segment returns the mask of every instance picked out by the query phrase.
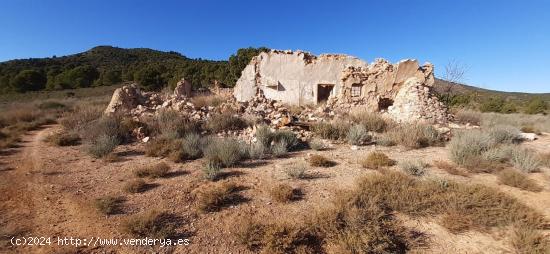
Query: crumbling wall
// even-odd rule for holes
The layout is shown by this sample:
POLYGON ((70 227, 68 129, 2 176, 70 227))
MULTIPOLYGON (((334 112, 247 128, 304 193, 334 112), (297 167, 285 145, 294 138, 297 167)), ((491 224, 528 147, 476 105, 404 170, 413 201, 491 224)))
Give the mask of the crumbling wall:
POLYGON ((334 86, 331 95, 335 95, 339 94, 342 84, 341 74, 343 70, 350 66, 366 66, 366 63, 357 58, 345 55, 321 55, 317 57, 309 53, 301 51, 274 51, 268 52, 264 52, 253 58, 251 62, 244 70, 234 89, 234 96, 239 101, 250 101, 257 93, 258 89, 262 90, 265 97, 294 105, 300 105, 317 104, 318 94, 317 85, 330 85, 334 86))

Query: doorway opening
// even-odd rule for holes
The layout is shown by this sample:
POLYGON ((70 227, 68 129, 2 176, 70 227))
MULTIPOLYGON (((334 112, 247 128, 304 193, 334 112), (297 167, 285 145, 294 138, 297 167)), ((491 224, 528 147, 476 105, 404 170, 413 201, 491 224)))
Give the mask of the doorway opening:
POLYGON ((318 84, 317 99, 317 103, 319 103, 326 102, 328 99, 334 87, 334 84, 318 84))
POLYGON ((392 99, 386 98, 380 98, 378 102, 378 110, 381 111, 386 111, 389 107, 393 105, 394 101, 392 99))

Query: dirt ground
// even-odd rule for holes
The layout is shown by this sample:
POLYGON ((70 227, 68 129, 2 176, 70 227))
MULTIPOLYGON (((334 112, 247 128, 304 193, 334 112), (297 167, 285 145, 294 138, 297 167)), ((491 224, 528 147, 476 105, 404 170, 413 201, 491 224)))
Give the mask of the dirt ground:
MULTIPOLYGON (((232 235, 231 223, 238 217, 254 215, 263 218, 286 220, 300 220, 306 218, 315 207, 328 203, 336 190, 351 187, 359 176, 374 172, 360 167, 358 160, 374 149, 383 151, 395 160, 421 159, 429 163, 436 160, 447 160, 447 149, 443 147, 432 147, 416 150, 408 150, 397 147, 382 147, 366 146, 357 151, 351 150, 348 145, 336 145, 325 151, 306 150, 292 153, 287 158, 248 162, 239 167, 230 169, 225 179, 242 185, 244 190, 240 192, 245 198, 240 202, 213 213, 199 213, 194 209, 193 190, 208 182, 202 178, 201 160, 183 163, 173 163, 165 159, 146 157, 143 152, 143 143, 120 146, 116 151, 120 158, 118 162, 107 162, 92 158, 84 152, 82 146, 64 147, 54 147, 44 142, 43 138, 60 126, 48 126, 40 130, 31 132, 26 135, 18 148, 5 151, 0 155, 0 199, 1 253, 238 253, 251 253, 245 247, 237 243, 232 235), (89 238, 131 238, 121 230, 121 224, 126 217, 153 209, 170 212, 178 218, 178 233, 191 241, 188 246, 155 247, 137 246, 58 246, 57 237, 89 238), (138 194, 128 194, 123 189, 124 183, 134 178, 132 171, 137 166, 165 160, 172 168, 169 177, 151 180, 151 189, 138 194), (337 162, 337 166, 326 168, 308 167, 307 179, 293 180, 285 175, 285 168, 317 152, 337 162), (280 182, 284 182, 302 189, 303 196, 300 200, 286 204, 280 204, 271 200, 268 193, 269 187, 280 182), (123 212, 107 216, 98 213, 93 206, 94 199, 107 195, 124 196, 123 212), (12 236, 21 237, 29 236, 52 237, 52 246, 11 246, 10 241, 12 236)), ((509 243, 509 229, 485 233, 471 232, 455 235, 428 218, 414 219, 398 216, 408 226, 426 234, 427 244, 411 251, 417 253, 514 253, 509 243)), ((499 189, 542 213, 550 220, 550 168, 542 168, 541 172, 529 175, 545 189, 537 193, 499 184, 495 174, 474 174, 469 177, 451 175, 442 170, 431 166, 424 178, 445 178, 460 182, 485 184, 499 189)), ((546 135, 534 141, 521 144, 541 151, 550 151, 550 136, 546 135)))

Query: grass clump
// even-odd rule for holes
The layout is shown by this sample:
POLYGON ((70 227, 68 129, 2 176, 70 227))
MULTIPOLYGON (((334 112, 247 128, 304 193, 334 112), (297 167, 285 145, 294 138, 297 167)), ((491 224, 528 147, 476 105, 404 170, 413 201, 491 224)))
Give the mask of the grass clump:
POLYGON ((454 113, 455 122, 456 121, 462 124, 471 124, 480 126, 482 118, 482 113, 475 111, 471 110, 461 109, 454 113))
POLYGON ((69 132, 65 131, 60 131, 62 132, 56 132, 50 135, 45 138, 45 141, 51 144, 58 146, 74 146, 79 144, 81 139, 80 140, 80 136, 76 133, 69 132))
POLYGON ((362 125, 355 125, 351 126, 348 132, 347 137, 348 143, 352 145, 362 145, 370 141, 371 137, 368 133, 366 128, 362 125))
POLYGON ((401 145, 411 149, 416 149, 431 146, 439 145, 443 143, 442 137, 438 131, 432 126, 418 123, 412 124, 402 124, 395 127, 390 130, 382 135, 382 137, 378 141, 380 145, 401 145))
POLYGON ((218 179, 222 172, 222 169, 219 163, 211 161, 207 161, 203 167, 203 170, 204 178, 210 180, 210 181, 214 181, 218 179))
POLYGON ((220 105, 225 102, 228 98, 223 96, 215 95, 198 95, 200 96, 195 96, 191 98, 191 101, 196 109, 201 109, 201 108, 210 106, 215 107, 220 105))
POLYGON ((268 153, 269 153, 269 149, 262 143, 260 142, 256 142, 251 144, 250 144, 247 150, 248 154, 248 157, 251 159, 262 159, 266 158, 268 153))
POLYGON ((148 212, 141 214, 134 215, 129 218, 123 222, 122 226, 124 231, 134 236, 139 237, 148 237, 160 239, 164 239, 169 238, 174 236, 176 232, 176 226, 173 220, 173 216, 165 212, 161 212, 156 210, 153 210, 148 212))
POLYGON ((389 120, 384 118, 379 114, 361 110, 362 111, 351 112, 350 117, 353 122, 362 126, 368 131, 378 132, 381 133, 387 130, 392 124, 389 120))
POLYGON ((318 167, 331 167, 335 165, 336 163, 325 157, 321 155, 313 155, 309 158, 309 162, 311 166, 318 167))
POLYGON ((514 234, 512 238, 512 246, 516 249, 517 253, 545 254, 549 253, 550 247, 550 240, 537 230, 531 228, 525 227, 520 227, 515 229, 514 234))
POLYGON ((366 158, 365 158, 360 161, 360 165, 365 168, 378 169, 395 165, 396 162, 388 157, 387 155, 381 152, 373 151, 368 154, 366 158))
POLYGON ((206 122, 206 128, 214 133, 217 133, 222 131, 239 130, 247 127, 248 123, 243 119, 239 117, 232 114, 226 113, 214 115, 206 122))
POLYGON ((281 146, 285 146, 287 151, 293 150, 299 143, 298 139, 295 134, 291 131, 285 130, 279 130, 273 131, 266 125, 259 125, 256 129, 256 138, 258 142, 264 145, 267 150, 272 150, 272 146, 279 144, 281 146))
POLYGON ((126 192, 131 193, 140 193, 145 191, 148 187, 148 185, 144 180, 140 179, 132 179, 127 183, 125 184, 124 189, 126 192))
POLYGON ((317 151, 321 151, 326 149, 327 147, 325 143, 322 140, 318 139, 311 139, 313 140, 309 141, 309 147, 314 150, 317 151))
POLYGON ((542 188, 536 184, 536 182, 532 180, 524 173, 518 171, 514 169, 504 169, 497 174, 499 181, 503 184, 514 187, 524 190, 536 192, 541 192, 542 188))
POLYGON ((88 142, 87 152, 91 155, 96 158, 102 158, 108 155, 119 145, 120 141, 116 137, 107 135, 101 135, 97 137, 96 137, 89 141, 88 142))
POLYGON ((118 117, 103 117, 90 124, 90 129, 83 132, 84 140, 87 145, 87 150, 93 157, 100 158, 105 156, 112 152, 117 146, 128 139, 130 130, 122 124, 122 118, 118 117))
POLYGON ((106 197, 97 198, 94 203, 95 206, 97 210, 106 215, 109 215, 119 213, 121 209, 121 205, 123 201, 123 199, 119 197, 108 196, 104 196, 106 197))
POLYGON ((331 123, 322 122, 314 124, 311 128, 312 131, 321 138, 335 140, 343 140, 347 137, 350 127, 349 123, 335 121, 331 123))
POLYGON ((538 154, 532 150, 523 148, 525 149, 517 149, 513 150, 512 155, 511 161, 514 167, 523 171, 523 172, 530 173, 539 171, 542 162, 538 154))
POLYGON ((170 166, 163 162, 162 162, 151 165, 144 166, 137 168, 134 172, 135 176, 142 178, 146 177, 151 178, 157 178, 166 176, 169 170, 170 170, 170 166))
POLYGON ((244 159, 246 154, 246 150, 244 146, 236 140, 229 138, 224 138, 222 139, 215 139, 210 142, 205 149, 204 154, 207 160, 217 164, 223 167, 230 167, 235 165, 239 162, 244 159))
POLYGON ((277 202, 284 203, 290 202, 296 198, 300 192, 300 190, 294 188, 287 184, 278 184, 269 189, 269 194, 271 198, 271 199, 277 202))
POLYGON ((411 161, 407 160, 406 161, 402 161, 398 163, 399 168, 405 172, 406 173, 413 176, 421 176, 425 174, 425 170, 429 165, 426 163, 420 160, 415 160, 411 161))
POLYGON ((196 205, 198 210, 202 212, 214 212, 219 210, 223 207, 243 198, 238 194, 239 186, 234 183, 228 182, 219 182, 221 183, 212 184, 201 187, 196 194, 196 205))
POLYGON ((306 164, 302 162, 297 162, 299 163, 288 164, 286 169, 285 172, 289 178, 294 179, 302 179, 306 177, 307 164, 306 166, 306 164))
POLYGON ((152 119, 148 119, 147 124, 148 128, 153 136, 161 136, 170 139, 178 139, 183 137, 189 133, 196 133, 200 132, 200 124, 197 122, 190 119, 190 118, 183 114, 174 110, 160 110, 152 119))

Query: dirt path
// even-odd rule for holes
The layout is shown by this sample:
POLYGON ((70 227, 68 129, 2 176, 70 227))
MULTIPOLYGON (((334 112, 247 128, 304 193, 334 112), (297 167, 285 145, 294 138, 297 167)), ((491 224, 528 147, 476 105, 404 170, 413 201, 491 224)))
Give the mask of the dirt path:
MULTIPOLYGON (((57 253, 65 251, 69 253, 76 251, 89 253, 105 252, 98 247, 89 247, 61 246, 58 237, 73 237, 77 238, 103 237, 107 238, 111 235, 96 214, 89 209, 83 209, 82 200, 78 198, 79 192, 70 192, 64 191, 66 186, 50 181, 49 177, 64 173, 59 170, 62 166, 50 161, 43 161, 41 154, 49 148, 47 144, 42 141, 51 131, 55 130, 58 126, 49 126, 41 130, 31 132, 24 136, 20 147, 8 152, 8 155, 0 159, 11 169, 1 172, 0 203, 2 233, 2 242, 0 248, 0 252, 4 251, 18 253, 57 253), (30 237, 28 236, 49 238, 52 245, 36 246, 14 246, 10 243, 11 237, 30 237)), ((131 253, 123 248, 119 248, 119 253, 131 253)))

